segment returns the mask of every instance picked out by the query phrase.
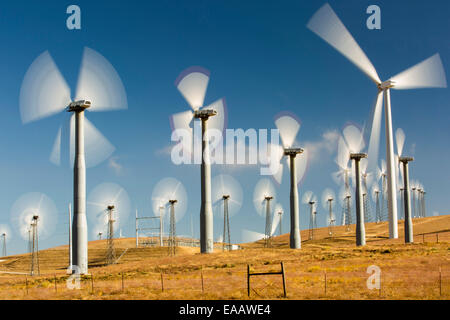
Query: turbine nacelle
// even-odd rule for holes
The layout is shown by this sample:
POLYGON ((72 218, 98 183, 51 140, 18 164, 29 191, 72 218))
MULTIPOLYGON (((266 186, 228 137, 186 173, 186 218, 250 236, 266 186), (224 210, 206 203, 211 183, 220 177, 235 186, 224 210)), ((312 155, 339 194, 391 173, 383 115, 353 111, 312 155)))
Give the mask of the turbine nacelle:
POLYGON ((384 90, 389 89, 395 87, 396 83, 396 82, 392 80, 388 80, 383 82, 379 84, 378 83, 378 87, 380 90, 384 90))
POLYGON ((399 157, 399 162, 406 163, 413 161, 414 161, 414 158, 412 157, 399 157))
POLYGON ((67 111, 70 112, 78 112, 83 111, 91 106, 91 101, 87 100, 80 100, 72 102, 71 102, 67 108, 67 111))
POLYGON ((297 154, 299 154, 303 153, 304 150, 301 148, 288 148, 284 149, 284 155, 292 157, 296 157, 297 154))
POLYGON ((359 161, 364 158, 367 158, 367 154, 363 153, 351 153, 350 155, 350 159, 353 160, 359 161))
POLYGON ((223 195, 222 198, 224 200, 228 200, 230 197, 230 195, 223 195))
POLYGON ((194 118, 203 119, 201 120, 206 120, 210 117, 217 115, 217 111, 212 109, 201 109, 203 110, 198 110, 194 111, 194 118))

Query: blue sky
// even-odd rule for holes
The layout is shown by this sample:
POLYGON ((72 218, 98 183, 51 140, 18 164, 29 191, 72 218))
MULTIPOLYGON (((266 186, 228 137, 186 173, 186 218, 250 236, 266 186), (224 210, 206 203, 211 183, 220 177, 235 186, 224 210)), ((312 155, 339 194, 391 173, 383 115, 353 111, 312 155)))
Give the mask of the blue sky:
MULTIPOLYGON (((191 66, 198 65, 210 70, 211 76, 205 102, 212 102, 224 96, 228 104, 228 128, 274 128, 274 116, 281 111, 292 111, 302 120, 302 126, 298 138, 300 143, 319 143, 326 131, 340 130, 350 121, 361 125, 368 120, 377 90, 370 80, 335 50, 305 27, 309 19, 325 2, 317 1, 77 1, 82 13, 82 30, 72 32, 66 28, 66 6, 76 3, 61 1, 3 1, 0 5, 0 57, 1 127, 0 143, 2 154, 0 158, 0 224, 10 224, 10 213, 13 202, 24 193, 38 191, 47 194, 56 204, 59 218, 55 234, 41 243, 41 248, 67 243, 66 207, 72 198, 72 172, 68 166, 55 167, 48 159, 60 121, 56 116, 25 125, 21 123, 18 99, 23 76, 34 59, 45 50, 49 50, 70 86, 75 87, 83 47, 87 46, 99 52, 109 60, 122 78, 128 96, 129 110, 89 114, 89 118, 116 148, 113 159, 124 168, 119 175, 105 162, 87 171, 88 192, 101 182, 115 182, 124 187, 130 196, 132 207, 147 215, 152 214, 150 200, 153 187, 164 177, 175 177, 188 187, 188 211, 176 228, 180 234, 190 233, 189 215, 193 216, 195 233, 198 237, 200 177, 199 167, 174 166, 164 151, 170 143, 169 115, 185 110, 188 106, 174 84, 179 73, 191 66)), ((386 79, 438 52, 441 56, 446 73, 450 64, 449 20, 450 4, 446 1, 379 1, 350 0, 329 2, 376 68, 381 78, 386 79), (367 30, 365 9, 373 3, 381 7, 382 30, 367 30)), ((400 127, 406 132, 405 152, 416 157, 410 168, 412 177, 422 182, 427 190, 427 211, 447 214, 449 205, 450 173, 441 165, 450 157, 449 102, 449 89, 394 91, 391 96, 394 129, 400 127)), ((253 189, 259 177, 257 167, 228 168, 215 166, 211 174, 228 173, 239 179, 244 189, 244 203, 240 213, 233 218, 231 226, 233 240, 240 241, 241 227, 264 233, 264 219, 257 215, 253 206, 253 189)), ((327 186, 339 190, 330 175, 337 170, 334 151, 321 150, 319 156, 311 163, 299 191, 312 190, 318 197, 327 186)), ((287 213, 289 201, 288 180, 284 175, 283 185, 277 188, 278 198, 287 213)), ((15 232, 9 253, 25 252, 27 243, 15 232)), ((300 220, 302 230, 308 226, 307 208, 301 205, 300 220)), ((134 236, 134 221, 131 214, 123 235, 134 236)), ((318 226, 325 226, 325 215, 319 207, 318 226)), ((224 228, 218 218, 215 222, 215 237, 224 228)), ((381 135, 380 156, 385 157, 384 133, 381 135)), ((288 230, 287 215, 282 228, 288 230)))

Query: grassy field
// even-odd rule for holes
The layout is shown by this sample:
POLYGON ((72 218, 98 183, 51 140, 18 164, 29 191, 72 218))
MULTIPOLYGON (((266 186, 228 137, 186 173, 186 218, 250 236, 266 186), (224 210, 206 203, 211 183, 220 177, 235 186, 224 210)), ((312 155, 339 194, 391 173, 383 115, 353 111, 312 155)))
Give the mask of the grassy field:
POLYGON ((114 265, 105 265, 106 241, 89 242, 89 256, 90 274, 82 277, 79 289, 70 289, 66 287, 68 258, 67 245, 39 251, 41 276, 29 276, 30 254, 3 257, 0 263, 0 299, 228 299, 443 299, 448 300, 450 296, 450 215, 418 219, 414 219, 415 243, 406 245, 403 240, 403 221, 399 221, 399 239, 388 239, 388 226, 386 222, 366 224, 367 246, 355 247, 354 226, 347 231, 345 227, 334 227, 334 237, 329 237, 328 228, 315 229, 314 240, 308 240, 308 230, 302 230, 302 250, 293 250, 288 247, 288 234, 274 237, 272 248, 264 248, 263 241, 242 244, 242 250, 226 252, 216 248, 213 254, 203 255, 199 253, 199 248, 179 247, 175 256, 168 256, 168 248, 135 248, 135 238, 115 240, 116 254, 121 259, 114 265), (279 272, 281 261, 285 267, 287 298, 283 294, 282 279, 280 275, 266 275, 251 278, 251 295, 247 296, 247 265, 251 265, 251 272, 279 272), (368 290, 366 283, 368 278, 367 267, 375 265, 381 269, 381 289, 368 290))

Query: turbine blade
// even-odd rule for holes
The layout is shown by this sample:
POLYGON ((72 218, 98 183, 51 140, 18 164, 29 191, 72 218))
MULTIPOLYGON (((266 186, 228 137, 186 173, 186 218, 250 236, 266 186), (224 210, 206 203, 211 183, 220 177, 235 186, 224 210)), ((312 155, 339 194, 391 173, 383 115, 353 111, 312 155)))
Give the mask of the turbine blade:
POLYGON ((328 3, 320 8, 313 16, 310 20, 307 25, 308 28, 319 36, 333 47, 348 59, 370 78, 374 82, 377 84, 382 83, 373 65, 362 50, 349 32, 328 3))
POLYGON ((19 101, 21 117, 23 123, 27 123, 38 120, 42 118, 48 117, 64 110, 71 101, 70 96, 70 89, 48 51, 46 51, 36 58, 25 74, 21 87, 19 101))
POLYGON ((375 171, 377 167, 378 159, 379 148, 381 125, 382 116, 383 96, 383 91, 378 91, 376 101, 373 110, 372 115, 372 119, 370 128, 368 132, 370 132, 370 137, 368 151, 368 163, 367 170, 371 171, 375 171))
POLYGON ((402 90, 403 89, 432 88, 446 88, 447 86, 445 72, 439 54, 435 54, 429 58, 410 68, 391 78, 395 82, 394 89, 402 90))
POLYGON ((343 133, 343 135, 346 141, 346 143, 350 153, 355 153, 359 152, 363 149, 365 145, 363 137, 361 130, 354 125, 348 125, 344 128, 343 133))
POLYGON ((397 148, 398 156, 402 156, 403 146, 404 148, 405 136, 404 131, 400 128, 398 128, 395 133, 396 142, 397 148))
POLYGON ((296 119, 287 115, 285 115, 280 117, 275 120, 275 124, 280 133, 280 135, 284 148, 288 148, 292 147, 296 137, 301 125, 296 119))
MULTIPOLYGON (((223 203, 223 196, 228 195, 228 213, 229 217, 231 217, 238 213, 242 205, 243 199, 243 191, 241 186, 237 180, 231 176, 225 174, 221 174, 213 178, 212 183, 212 201, 219 203, 223 203)), ((223 217, 223 205, 216 207, 217 216, 223 217)))
POLYGON ((347 168, 350 155, 350 152, 344 139, 341 135, 338 141, 338 151, 337 156, 335 161, 342 170, 348 169, 347 168))
MULTIPOLYGON (((170 200, 177 200, 175 207, 175 219, 177 223, 185 214, 187 207, 187 196, 186 191, 182 183, 176 179, 168 177, 161 180, 157 183, 153 190, 151 198, 153 211, 156 216, 160 216, 159 215, 160 206, 167 206, 170 200)), ((165 215, 165 219, 170 219, 170 214, 165 215)))
POLYGON ((50 157, 50 161, 56 165, 58 165, 59 166, 61 162, 61 143, 62 127, 59 127, 57 135, 55 139, 50 157))
POLYGON ((193 119, 193 113, 190 111, 183 112, 172 115, 170 120, 172 129, 175 133, 175 139, 181 139, 182 141, 184 151, 188 152, 189 155, 191 155, 193 150, 193 130, 190 126, 193 119))
POLYGON ((179 76, 175 82, 176 87, 184 97, 193 110, 196 110, 203 106, 205 96, 209 80, 210 72, 207 70, 200 67, 192 67, 183 71, 179 76))
POLYGON ((244 229, 243 231, 242 229, 242 239, 243 243, 255 242, 265 238, 265 234, 260 233, 244 229))
POLYGON ((76 100, 90 100, 92 104, 88 111, 103 111, 124 109, 128 108, 126 91, 118 74, 112 65, 99 53, 89 48, 85 47, 77 84, 76 96, 76 100))
POLYGON ((273 236, 280 222, 280 215, 275 211, 274 211, 272 224, 270 225, 272 226, 271 230, 270 235, 273 236))
POLYGON ((265 216, 265 197, 268 196, 274 197, 273 198, 270 203, 276 203, 276 192, 274 187, 270 180, 266 178, 261 178, 258 182, 255 187, 253 199, 254 204, 255 208, 259 215, 264 216, 265 216))
MULTIPOLYGON (((84 136, 85 154, 86 168, 94 167, 102 162, 106 159, 110 157, 113 152, 114 152, 115 148, 101 133, 85 116, 84 121, 84 136)), ((71 116, 70 141, 70 162, 72 166, 74 165, 75 153, 75 116, 71 116)))

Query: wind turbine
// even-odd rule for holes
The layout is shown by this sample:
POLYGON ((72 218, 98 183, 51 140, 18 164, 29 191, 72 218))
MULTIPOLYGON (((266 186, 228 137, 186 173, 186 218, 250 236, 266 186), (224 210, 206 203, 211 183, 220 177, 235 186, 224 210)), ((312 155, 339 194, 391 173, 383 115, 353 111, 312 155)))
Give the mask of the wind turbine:
POLYGON ((212 182, 212 192, 213 208, 217 216, 221 217, 223 220, 223 249, 231 250, 232 245, 230 232, 230 218, 239 212, 242 205, 243 193, 242 189, 238 181, 229 175, 222 174, 215 177, 212 182))
MULTIPOLYGON (((284 211, 282 205, 279 203, 277 203, 274 209, 275 216, 276 215, 278 215, 279 225, 279 234, 281 237, 282 233, 282 217, 284 213, 284 211)), ((273 225, 275 225, 274 222, 273 225)), ((274 218, 275 220, 275 217, 274 218)))
MULTIPOLYGON (((278 153, 280 156, 280 161, 283 154, 288 157, 287 162, 290 169, 290 222, 290 248, 297 249, 301 249, 301 239, 299 223, 298 189, 297 184, 301 182, 306 170, 308 156, 306 150, 294 146, 295 144, 295 139, 301 126, 300 121, 296 119, 294 115, 285 113, 281 113, 275 120, 275 124, 280 133, 283 146, 283 153, 278 153)), ((281 184, 283 168, 281 164, 278 171, 274 176, 278 183, 281 184)))
MULTIPOLYGON (((85 47, 81 64, 77 86, 74 99, 72 99, 70 89, 48 51, 41 54, 30 66, 23 80, 20 93, 20 110, 23 123, 28 123, 66 111, 73 113, 70 122, 70 158, 74 171, 73 254, 73 264, 77 266, 75 272, 86 275, 88 268, 86 205, 86 166, 94 166, 110 156, 115 149, 104 137, 85 117, 84 111, 105 111, 123 109, 127 109, 127 100, 125 90, 119 76, 111 64, 101 55, 92 49, 85 47)), ((50 158, 53 163, 59 165, 61 156, 62 130, 61 126, 58 131, 50 158)))
POLYGON ((374 182, 371 190, 372 198, 375 203, 376 207, 376 213, 375 222, 378 223, 382 220, 381 208, 380 201, 380 191, 377 182, 374 182))
POLYGON ((22 238, 28 242, 31 255, 31 275, 35 275, 35 268, 37 268, 37 273, 40 274, 39 265, 39 254, 38 241, 49 237, 54 231, 57 221, 57 211, 53 202, 49 197, 42 193, 36 192, 30 192, 19 197, 14 203, 11 209, 11 221, 22 238))
POLYGON ((265 232, 264 236, 265 240, 265 247, 271 247, 272 229, 273 231, 272 225, 273 215, 272 217, 271 203, 276 203, 276 192, 274 187, 270 180, 266 178, 261 178, 257 183, 255 187, 254 192, 253 200, 255 208, 258 214, 265 217, 265 232))
POLYGON ((386 216, 388 208, 387 189, 387 180, 386 167, 386 163, 384 159, 383 160, 382 158, 380 167, 376 167, 377 176, 377 180, 381 180, 381 189, 380 191, 381 195, 380 212, 381 220, 385 220, 387 218, 386 216))
POLYGON ((443 88, 447 86, 445 74, 439 54, 434 55, 418 64, 383 82, 380 79, 375 68, 327 2, 313 16, 308 23, 307 27, 332 46, 348 59, 372 80, 376 84, 378 92, 373 115, 368 153, 369 163, 369 168, 378 162, 378 155, 382 107, 384 95, 385 117, 386 141, 387 172, 389 212, 389 238, 398 238, 396 185, 393 141, 390 90, 394 89, 443 88))
POLYGON ((116 259, 114 243, 115 235, 115 230, 119 229, 121 225, 125 225, 130 212, 130 201, 127 192, 120 185, 113 183, 102 183, 95 187, 90 193, 88 199, 88 216, 91 221, 95 222, 97 226, 97 230, 94 231, 94 237, 101 232, 103 234, 106 230, 107 240, 106 265, 114 264, 116 259))
POLYGON ((327 188, 323 191, 322 196, 322 206, 325 210, 329 210, 328 211, 327 223, 329 227, 329 234, 332 238, 333 234, 333 228, 335 224, 335 216, 333 212, 333 202, 335 199, 335 194, 333 190, 329 188, 327 188))
POLYGON ((360 163, 361 159, 366 158, 367 154, 361 152, 365 145, 361 130, 354 125, 347 125, 343 130, 343 136, 340 137, 339 143, 339 147, 341 155, 344 154, 351 160, 353 160, 353 164, 355 169, 354 173, 355 189, 356 215, 356 245, 359 246, 365 245, 365 233, 364 216, 361 180, 360 163))
MULTIPOLYGON (((174 178, 169 177, 161 180, 154 187, 151 198, 153 211, 155 215, 163 219, 169 220, 169 254, 175 254, 176 242, 176 223, 183 218, 187 208, 187 196, 186 191, 181 182, 174 178), (166 209, 169 209, 169 215, 160 216, 166 209)), ((160 233, 164 233, 162 229, 160 233)))
POLYGON ((315 213, 314 215, 315 210, 315 206, 317 202, 317 198, 316 197, 313 193, 312 191, 307 191, 303 194, 302 201, 302 202, 310 207, 310 213, 309 234, 309 240, 312 240, 314 237, 315 217, 315 213))
MULTIPOLYGON (((210 75, 209 71, 200 67, 191 67, 182 72, 177 79, 175 83, 177 88, 191 107, 193 111, 190 110, 172 115, 171 120, 172 127, 176 130, 175 135, 181 131, 190 138, 183 140, 183 152, 192 153, 192 143, 194 148, 194 159, 201 157, 201 198, 200 221, 200 243, 201 253, 212 253, 214 245, 213 242, 213 215, 211 197, 211 170, 210 163, 209 138, 211 129, 215 129, 222 133, 225 121, 225 100, 222 98, 208 106, 204 107, 204 100, 210 75), (201 134, 202 138, 201 147, 201 154, 196 150, 197 142, 192 132, 191 124, 194 119, 199 119, 201 122, 201 134)), ((216 140, 215 143, 221 142, 216 140)))
POLYGON ((7 256, 7 243, 10 241, 11 237, 11 231, 8 225, 2 224, 0 226, 0 235, 2 243, 2 256, 5 257, 7 256))

